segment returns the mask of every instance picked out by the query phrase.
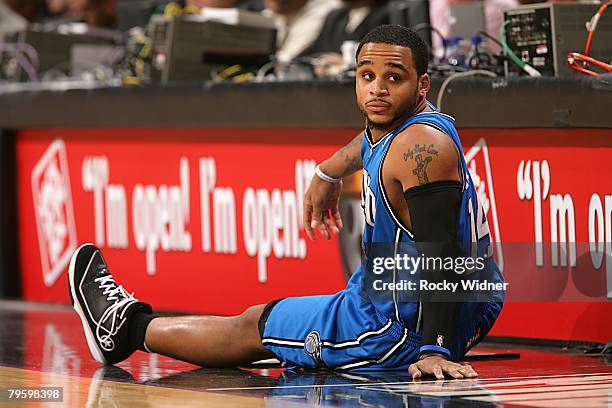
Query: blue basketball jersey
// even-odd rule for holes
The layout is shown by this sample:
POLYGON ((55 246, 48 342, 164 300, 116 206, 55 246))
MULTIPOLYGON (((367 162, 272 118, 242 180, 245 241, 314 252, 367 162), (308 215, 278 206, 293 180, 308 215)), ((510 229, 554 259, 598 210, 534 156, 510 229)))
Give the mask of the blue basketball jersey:
MULTIPOLYGON (((365 220, 363 239, 364 250, 369 244, 414 243, 413 233, 402 223, 401 219, 391 205, 382 181, 382 172, 384 160, 395 137, 411 125, 420 124, 431 126, 447 135, 455 143, 459 152, 463 152, 453 117, 434 110, 430 112, 424 112, 411 116, 397 128, 374 143, 368 128, 364 131, 362 144, 360 153, 363 165, 362 192, 362 204, 365 220)), ((460 153, 460 166, 463 183, 463 194, 458 216, 457 242, 465 248, 472 248, 472 257, 481 256, 488 258, 491 252, 489 230, 487 220, 480 203, 464 156, 460 153)), ((386 316, 393 317, 408 327, 414 327, 417 331, 420 326, 420 306, 418 302, 401 300, 401 294, 393 293, 393 302, 374 302, 377 308, 386 316)), ((494 261, 490 259, 490 267, 495 268, 494 261)), ((359 274, 364 272, 360 269, 359 274)))
MULTIPOLYGON (((461 143, 455 125, 454 117, 436 111, 420 113, 412 116, 405 121, 396 129, 390 132, 374 143, 368 128, 364 131, 362 144, 360 153, 363 165, 362 194, 362 207, 364 212, 365 224, 363 239, 363 244, 376 243, 409 242, 413 240, 413 234, 407 227, 402 224, 401 219, 391 206, 382 182, 382 170, 385 157, 394 138, 411 125, 420 124, 431 126, 447 135, 455 143, 459 152, 463 152, 461 143)), ((460 154, 460 161, 461 176, 463 180, 463 194, 458 219, 457 242, 462 243, 478 243, 480 248, 490 242, 488 223, 479 200, 463 154, 460 154)))

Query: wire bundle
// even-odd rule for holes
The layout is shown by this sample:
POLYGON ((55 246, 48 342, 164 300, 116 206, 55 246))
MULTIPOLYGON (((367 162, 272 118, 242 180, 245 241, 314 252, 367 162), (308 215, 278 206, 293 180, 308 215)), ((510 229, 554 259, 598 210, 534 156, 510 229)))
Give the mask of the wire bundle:
POLYGON ((596 13, 586 25, 586 28, 589 33, 584 53, 570 52, 567 57, 567 63, 572 69, 590 76, 599 76, 599 73, 589 69, 589 63, 596 66, 607 72, 612 72, 612 65, 591 57, 590 52, 593 39, 598 23, 605 10, 612 2, 608 2, 601 5, 596 13))

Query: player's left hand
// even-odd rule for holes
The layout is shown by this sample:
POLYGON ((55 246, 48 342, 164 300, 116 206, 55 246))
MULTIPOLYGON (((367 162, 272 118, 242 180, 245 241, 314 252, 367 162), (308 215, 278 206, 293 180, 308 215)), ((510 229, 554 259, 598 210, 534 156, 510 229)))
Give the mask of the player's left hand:
POLYGON ((303 224, 308 237, 313 240, 315 239, 315 231, 318 230, 323 237, 328 240, 331 239, 332 234, 338 235, 343 226, 339 209, 339 205, 340 195, 342 191, 342 181, 336 184, 332 184, 322 180, 316 175, 314 175, 304 197, 303 206, 303 224))
POLYGON ((478 376, 476 372, 470 365, 466 364, 464 365, 450 361, 441 356, 434 355, 432 356, 426 357, 419 361, 410 365, 408 370, 413 379, 418 379, 426 375, 434 375, 436 379, 443 380, 446 374, 451 377, 457 379, 470 378, 474 378, 478 376))

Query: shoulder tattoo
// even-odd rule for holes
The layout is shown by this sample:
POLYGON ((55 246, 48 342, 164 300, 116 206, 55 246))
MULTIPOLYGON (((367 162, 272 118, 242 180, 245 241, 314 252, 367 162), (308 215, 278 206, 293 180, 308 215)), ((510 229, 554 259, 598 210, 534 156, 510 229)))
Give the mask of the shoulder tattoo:
POLYGON ((406 152, 402 154, 405 162, 412 162, 415 166, 411 173, 417 176, 419 185, 421 185, 429 183, 429 179, 427 173, 427 168, 434 158, 438 156, 438 151, 435 149, 433 144, 425 145, 427 144, 415 144, 413 148, 408 148, 406 152))

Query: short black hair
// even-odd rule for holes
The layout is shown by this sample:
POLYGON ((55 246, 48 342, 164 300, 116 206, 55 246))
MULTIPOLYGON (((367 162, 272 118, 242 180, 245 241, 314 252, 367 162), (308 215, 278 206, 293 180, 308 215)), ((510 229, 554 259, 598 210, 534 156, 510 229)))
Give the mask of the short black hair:
POLYGON ((429 55, 427 45, 418 35, 415 31, 406 27, 399 25, 382 25, 373 29, 364 36, 360 42, 356 51, 356 60, 363 46, 368 43, 381 43, 400 46, 411 49, 417 74, 419 76, 427 72, 429 55))

